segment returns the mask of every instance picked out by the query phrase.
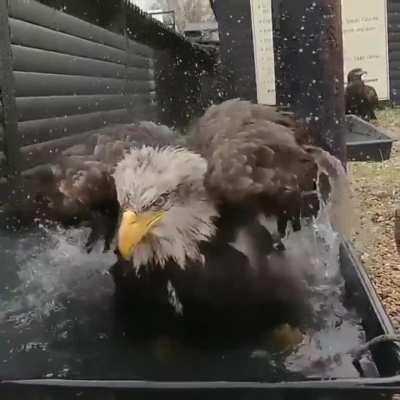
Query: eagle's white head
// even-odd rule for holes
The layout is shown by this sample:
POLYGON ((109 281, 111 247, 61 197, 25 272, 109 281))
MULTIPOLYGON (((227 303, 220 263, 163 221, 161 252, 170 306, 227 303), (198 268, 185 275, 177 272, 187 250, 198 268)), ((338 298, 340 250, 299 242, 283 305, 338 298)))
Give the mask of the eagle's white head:
POLYGON ((162 267, 171 259, 183 268, 188 260, 201 260, 202 256, 199 249, 199 242, 210 240, 215 234, 214 218, 218 216, 217 209, 209 197, 204 186, 204 176, 208 165, 201 156, 183 148, 169 147, 158 148, 146 147, 132 149, 116 167, 114 177, 119 202, 123 213, 118 236, 118 247, 122 257, 133 262, 133 266, 137 268, 150 263, 154 263, 162 267))

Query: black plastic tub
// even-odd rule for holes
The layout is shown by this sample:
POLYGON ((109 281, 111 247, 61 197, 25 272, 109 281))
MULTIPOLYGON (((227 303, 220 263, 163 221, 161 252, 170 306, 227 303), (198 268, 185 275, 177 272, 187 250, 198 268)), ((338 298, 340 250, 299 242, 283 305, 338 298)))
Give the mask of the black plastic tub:
POLYGON ((348 115, 346 118, 347 128, 346 137, 347 153, 348 161, 370 161, 381 162, 390 159, 392 147, 394 140, 387 136, 384 130, 369 123, 354 115, 348 115))
MULTIPOLYGON (((224 361, 225 371, 218 370, 217 379, 201 379, 194 381, 187 378, 191 373, 181 379, 176 379, 176 375, 161 376, 157 366, 148 361, 147 356, 142 354, 141 362, 146 363, 146 380, 132 372, 132 376, 138 376, 138 380, 126 380, 126 371, 119 377, 118 367, 111 380, 109 375, 103 379, 84 379, 78 376, 66 379, 54 376, 37 379, 35 365, 27 366, 22 357, 14 366, 14 377, 4 379, 5 373, 0 364, 0 373, 4 380, 0 384, 0 399, 73 399, 139 399, 144 398, 203 399, 262 399, 364 399, 391 398, 392 393, 400 393, 400 354, 399 347, 392 343, 381 343, 371 349, 372 363, 360 363, 360 378, 352 375, 335 378, 316 378, 298 379, 294 376, 287 380, 283 379, 263 380, 251 375, 254 367, 245 359, 241 360, 243 365, 249 365, 249 371, 242 371, 246 379, 240 380, 236 374, 237 367, 224 361)), ((346 241, 342 243, 340 255, 341 272, 345 280, 345 293, 343 303, 348 305, 358 313, 367 340, 383 334, 393 334, 394 330, 374 290, 364 269, 353 254, 351 247, 346 241)), ((118 359, 125 351, 123 345, 114 349, 100 346, 98 353, 94 354, 92 366, 95 370, 97 364, 105 363, 106 367, 113 369, 112 361, 114 356, 118 359)), ((100 309, 87 317, 92 321, 90 327, 102 325, 105 318, 100 309)), ((2 252, 3 274, 13 274, 10 262, 10 252, 2 252)), ((13 247, 18 240, 12 233, 8 241, 13 247)), ((47 328, 51 332, 59 321, 52 321, 47 328)), ((29 253, 28 244, 24 242, 21 247, 29 253)), ((81 340, 78 336, 67 340, 81 340)), ((238 363, 238 358, 233 357, 232 362, 238 363)), ((163 371, 169 373, 167 363, 163 371)), ((1 290, 7 290, 3 281, 1 290)), ((66 357, 77 357, 68 353, 66 357)), ((85 351, 84 341, 81 350, 85 351)))

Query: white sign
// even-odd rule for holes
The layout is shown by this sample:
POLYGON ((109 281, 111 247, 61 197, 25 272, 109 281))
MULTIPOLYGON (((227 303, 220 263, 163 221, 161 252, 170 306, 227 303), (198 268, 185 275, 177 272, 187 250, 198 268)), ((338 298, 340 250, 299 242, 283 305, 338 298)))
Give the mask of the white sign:
POLYGON ((375 88, 381 100, 388 100, 390 96, 388 49, 387 8, 387 0, 342 0, 342 14, 343 36, 344 62, 345 82, 347 82, 347 73, 354 68, 361 68, 368 73, 364 78, 366 82, 375 88))
POLYGON ((255 68, 256 75, 257 95, 258 103, 272 105, 276 104, 275 68, 273 34, 272 9, 272 4, 271 0, 251 0, 252 27, 254 48, 255 68))

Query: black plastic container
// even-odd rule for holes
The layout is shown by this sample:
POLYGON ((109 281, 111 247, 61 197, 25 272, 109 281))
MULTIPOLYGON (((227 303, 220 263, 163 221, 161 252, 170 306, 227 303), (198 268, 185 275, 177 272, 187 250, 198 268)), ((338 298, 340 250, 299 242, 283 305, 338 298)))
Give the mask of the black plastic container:
POLYGON ((347 154, 348 161, 375 161, 379 162, 390 159, 392 147, 394 140, 386 135, 384 129, 375 126, 354 115, 346 115, 347 130, 346 134, 347 154))
MULTIPOLYGON (((49 379, 4 381, 0 383, 0 398, 13 400, 22 398, 37 399, 104 399, 179 398, 212 399, 216 398, 243 399, 263 398, 276 399, 366 399, 391 398, 391 393, 400 393, 400 370, 400 352, 398 347, 391 343, 382 343, 371 349, 373 360, 379 372, 364 370, 369 378, 326 380, 295 381, 274 383, 266 382, 240 382, 234 379, 222 381, 164 381, 159 379, 155 381, 99 380, 59 380, 49 379)), ((368 339, 384 334, 394 334, 393 328, 370 282, 366 272, 353 254, 350 244, 344 242, 341 249, 341 269, 346 282, 345 302, 349 303, 361 317, 364 330, 368 339)))

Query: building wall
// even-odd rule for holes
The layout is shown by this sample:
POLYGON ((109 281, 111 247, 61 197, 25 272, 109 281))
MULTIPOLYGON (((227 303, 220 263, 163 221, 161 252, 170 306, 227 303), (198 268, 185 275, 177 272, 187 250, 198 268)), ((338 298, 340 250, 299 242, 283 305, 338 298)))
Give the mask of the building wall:
POLYGON ((3 178, 53 160, 66 148, 92 138, 102 129, 140 120, 159 121, 175 127, 187 126, 187 122, 204 111, 201 78, 214 69, 215 57, 153 19, 148 17, 136 7, 121 0, 105 3, 98 0, 49 0, 33 1, 17 0, 0 0, 0 195, 3 178))
MULTIPOLYGON (((8 6, 8 23, 10 35, 10 44, 11 64, 13 83, 13 99, 16 105, 16 119, 17 125, 14 131, 6 130, 6 154, 12 153, 9 143, 11 137, 17 136, 20 156, 20 168, 26 169, 49 160, 65 147, 80 142, 87 133, 111 124, 128 123, 140 118, 153 118, 157 109, 154 66, 155 62, 155 53, 153 49, 130 39, 37 2, 30 2, 29 6, 22 0, 14 0, 8 6)), ((6 105, 8 99, 3 99, 6 105)))

